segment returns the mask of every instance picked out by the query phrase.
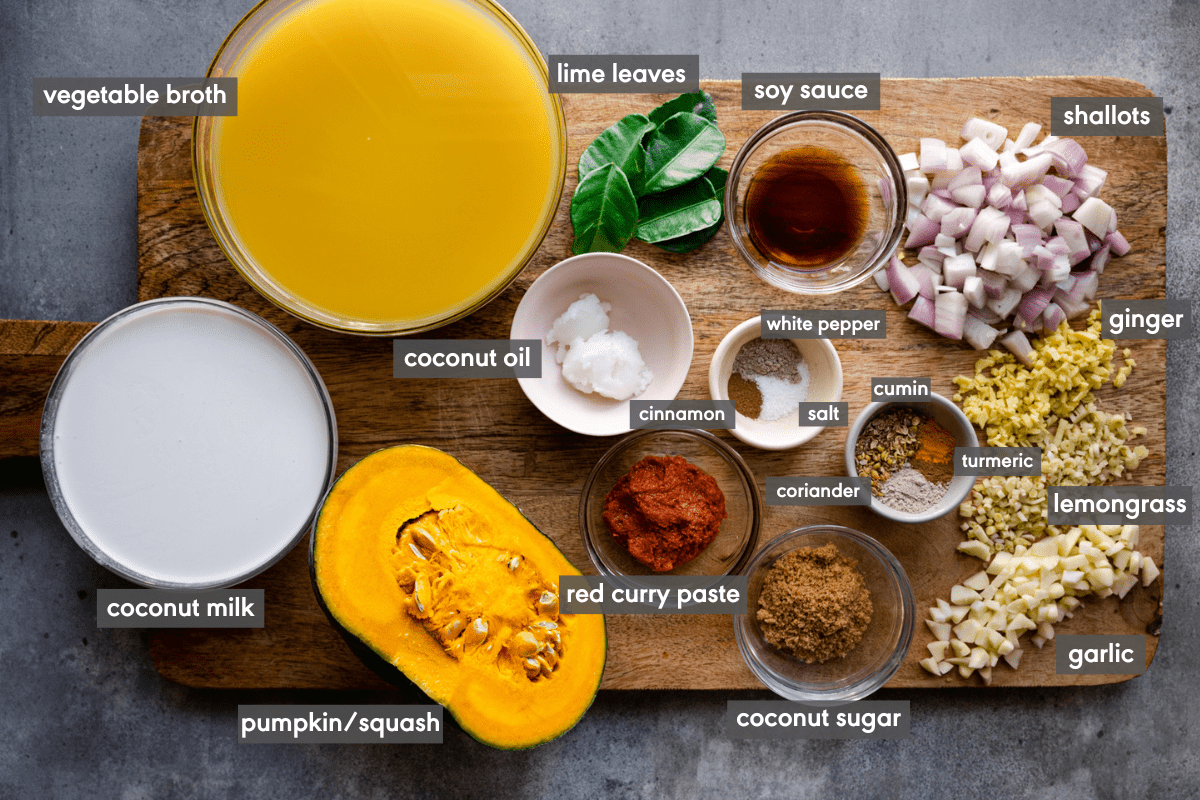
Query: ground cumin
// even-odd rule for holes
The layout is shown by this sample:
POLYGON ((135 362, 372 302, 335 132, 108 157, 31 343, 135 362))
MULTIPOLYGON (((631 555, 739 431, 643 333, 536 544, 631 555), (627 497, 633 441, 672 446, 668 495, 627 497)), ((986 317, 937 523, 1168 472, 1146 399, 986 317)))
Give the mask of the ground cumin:
POLYGON ((869 591, 855 561, 843 556, 831 542, 821 547, 798 548, 779 558, 766 575, 759 598, 757 616, 764 637, 768 643, 808 663, 819 663, 847 655, 860 641, 872 617, 873 609, 869 591))

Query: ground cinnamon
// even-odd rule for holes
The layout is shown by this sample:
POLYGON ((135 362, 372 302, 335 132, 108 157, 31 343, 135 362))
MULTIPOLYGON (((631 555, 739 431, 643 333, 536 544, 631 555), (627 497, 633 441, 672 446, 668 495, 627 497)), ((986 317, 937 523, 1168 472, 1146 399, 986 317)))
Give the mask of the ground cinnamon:
POLYGON ((730 377, 728 384, 728 393, 730 398, 734 403, 736 411, 746 417, 756 420, 761 412, 763 399, 762 394, 756 383, 743 377, 734 371, 730 377))
POLYGON ((818 663, 845 656, 857 646, 871 620, 873 605, 864 578, 855 561, 841 554, 831 542, 823 546, 798 548, 780 557, 765 576, 758 602, 757 618, 765 639, 771 645, 809 663, 818 663))

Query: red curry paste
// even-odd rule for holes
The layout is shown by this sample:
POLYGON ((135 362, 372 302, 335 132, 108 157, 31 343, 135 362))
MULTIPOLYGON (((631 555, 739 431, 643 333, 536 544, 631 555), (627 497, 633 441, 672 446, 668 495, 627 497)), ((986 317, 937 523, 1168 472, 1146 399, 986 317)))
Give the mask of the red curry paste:
POLYGON ((721 523, 727 516, 724 497, 715 479, 680 456, 647 456, 635 464, 627 475, 620 478, 606 497, 603 517, 617 543, 639 561, 658 573, 668 571, 696 557, 716 538, 721 523))

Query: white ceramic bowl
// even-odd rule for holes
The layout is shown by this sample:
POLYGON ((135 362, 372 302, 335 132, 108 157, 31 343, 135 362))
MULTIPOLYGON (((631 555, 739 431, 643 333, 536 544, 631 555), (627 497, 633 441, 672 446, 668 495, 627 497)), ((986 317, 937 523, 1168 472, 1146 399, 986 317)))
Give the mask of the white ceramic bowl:
MULTIPOLYGON (((972 423, 955 403, 937 393, 931 393, 931 403, 912 403, 899 401, 885 402, 873 402, 864 407, 849 428, 844 447, 844 462, 849 476, 858 476, 855 452, 857 441, 867 423, 878 414, 890 408, 898 406, 907 407, 930 416, 945 430, 954 435, 956 447, 978 447, 979 443, 972 423)), ((937 504, 923 512, 915 513, 905 512, 887 505, 872 493, 870 508, 882 517, 898 522, 912 524, 929 522, 944 516, 957 508, 966 498, 974 485, 976 477, 955 475, 950 481, 945 495, 937 504)))
POLYGON ((638 342, 639 350, 654 379, 637 399, 667 402, 675 399, 687 376, 693 353, 693 332, 687 308, 671 284, 652 268, 630 257, 611 253, 589 253, 566 259, 543 273, 529 288, 515 312, 510 334, 512 339, 536 339, 542 341, 542 378, 519 378, 518 383, 530 401, 551 420, 572 431, 591 436, 611 436, 629 432, 629 401, 618 401, 595 394, 584 394, 564 380, 555 358, 556 348, 545 344, 545 337, 555 320, 583 294, 594 293, 603 302, 611 304, 610 329, 625 332, 638 342))
MULTIPOLYGON (((791 339, 808 365, 810 373, 810 384, 805 402, 836 402, 841 400, 843 387, 843 374, 839 356, 828 339, 791 339)), ((773 421, 763 421, 736 414, 736 427, 730 432, 745 443, 764 450, 783 450, 797 447, 811 440, 823 430, 824 426, 800 426, 798 413, 773 421)), ((755 317, 740 324, 725 336, 714 353, 709 370, 709 386, 711 397, 716 400, 728 400, 728 385, 735 357, 742 347, 761 335, 760 317, 755 317)))

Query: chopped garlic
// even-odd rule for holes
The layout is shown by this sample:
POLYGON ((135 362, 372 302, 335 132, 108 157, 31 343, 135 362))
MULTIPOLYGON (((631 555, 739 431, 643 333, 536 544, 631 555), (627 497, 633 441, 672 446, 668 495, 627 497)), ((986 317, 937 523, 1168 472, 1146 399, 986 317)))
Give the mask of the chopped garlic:
POLYGON ((1101 598, 1115 593, 1122 598, 1137 584, 1139 568, 1143 584, 1148 586, 1160 573, 1152 559, 1126 547, 1138 538, 1138 526, 1078 526, 1028 545, 1017 545, 1012 552, 997 551, 984 571, 977 573, 951 589, 951 603, 939 599, 926 622, 937 640, 927 645, 931 656, 920 664, 939 677, 956 666, 965 679, 977 672, 986 685, 991 683, 992 669, 1002 658, 1013 670, 1019 666, 1023 652, 1019 639, 1027 632, 1033 632, 1030 639, 1038 649, 1055 636, 1054 624, 1066 619, 1081 606, 1080 596, 1092 594, 1101 598), (996 577, 982 587, 987 599, 975 588, 986 582, 989 574, 996 577))

